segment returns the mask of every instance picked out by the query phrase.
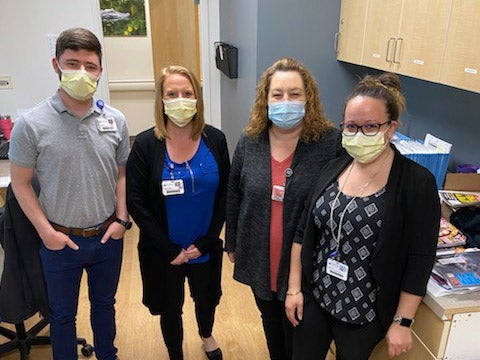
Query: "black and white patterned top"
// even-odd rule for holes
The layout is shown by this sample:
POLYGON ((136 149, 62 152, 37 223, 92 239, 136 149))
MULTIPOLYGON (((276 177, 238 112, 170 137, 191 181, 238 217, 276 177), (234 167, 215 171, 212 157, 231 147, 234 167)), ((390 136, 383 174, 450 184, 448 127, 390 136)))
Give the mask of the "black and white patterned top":
POLYGON ((374 194, 369 196, 356 198, 349 204, 353 197, 340 193, 334 209, 332 225, 330 221, 330 211, 339 190, 338 181, 334 181, 325 191, 316 202, 312 215, 316 225, 316 246, 313 254, 314 266, 313 280, 314 284, 313 294, 322 308, 341 321, 354 324, 364 324, 373 321, 376 317, 375 303, 376 297, 376 288, 371 273, 371 259, 382 223, 384 203, 385 186, 374 194), (339 240, 340 242, 338 260, 348 265, 348 279, 344 281, 326 273, 327 259, 334 253, 337 247, 337 243, 332 235, 333 230, 337 234, 340 215, 348 204, 342 224, 342 229, 339 240))

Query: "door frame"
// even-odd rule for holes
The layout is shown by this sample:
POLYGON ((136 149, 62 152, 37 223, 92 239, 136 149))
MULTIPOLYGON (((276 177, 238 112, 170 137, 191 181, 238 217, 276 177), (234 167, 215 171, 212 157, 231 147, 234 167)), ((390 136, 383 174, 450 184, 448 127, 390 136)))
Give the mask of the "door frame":
POLYGON ((200 47, 203 94, 205 106, 204 109, 206 122, 220 129, 222 124, 221 117, 221 84, 220 71, 216 68, 215 59, 215 48, 214 43, 220 40, 220 24, 219 20, 220 12, 220 0, 199 0, 200 18, 200 47))

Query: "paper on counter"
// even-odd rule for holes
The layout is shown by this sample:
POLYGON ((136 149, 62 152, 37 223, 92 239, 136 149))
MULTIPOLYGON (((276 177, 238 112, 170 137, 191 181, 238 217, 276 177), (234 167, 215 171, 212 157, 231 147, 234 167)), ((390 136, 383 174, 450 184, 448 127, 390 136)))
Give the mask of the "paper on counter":
POLYGON ((9 183, 10 185, 11 180, 10 176, 2 176, 4 177, 0 177, 0 188, 4 188, 8 187, 9 183))

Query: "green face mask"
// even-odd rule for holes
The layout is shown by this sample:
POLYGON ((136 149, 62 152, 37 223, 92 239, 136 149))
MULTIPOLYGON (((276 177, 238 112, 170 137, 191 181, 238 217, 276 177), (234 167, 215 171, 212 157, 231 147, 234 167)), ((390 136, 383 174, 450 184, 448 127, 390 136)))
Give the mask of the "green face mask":
POLYGON ((70 96, 75 99, 80 101, 84 101, 92 98, 97 88, 98 78, 84 70, 63 70, 58 66, 62 73, 61 78, 61 86, 64 91, 70 96))
POLYGON ((198 100, 194 99, 177 98, 169 100, 163 100, 164 106, 164 111, 168 118, 176 125, 180 127, 184 127, 191 121, 193 117, 197 112, 196 104, 198 100))
POLYGON ((366 136, 360 131, 353 136, 347 136, 342 133, 342 145, 345 149, 353 158, 361 163, 368 163, 374 161, 383 151, 386 147, 388 143, 385 143, 384 132, 380 132, 373 136, 366 136))

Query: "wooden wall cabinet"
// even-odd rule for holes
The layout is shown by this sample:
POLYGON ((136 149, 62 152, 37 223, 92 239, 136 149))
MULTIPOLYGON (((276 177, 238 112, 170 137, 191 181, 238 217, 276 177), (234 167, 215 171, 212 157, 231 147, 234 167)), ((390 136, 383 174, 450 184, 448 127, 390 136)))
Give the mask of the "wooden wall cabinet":
POLYGON ((337 59, 352 63, 457 87, 473 91, 480 92, 480 25, 476 15, 480 13, 480 0, 343 0, 342 3, 338 37, 337 59))
POLYGON ((339 26, 339 30, 336 36, 337 36, 337 59, 343 61, 357 64, 361 64, 362 61, 363 51, 364 30, 366 21, 367 0, 343 0, 341 6, 339 26))
POLYGON ((480 13, 480 1, 476 0, 453 0, 450 24, 446 43, 445 54, 440 82, 448 85, 465 89, 480 93, 480 22, 477 17, 480 13))
POLYGON ((432 81, 439 81, 444 49, 446 40, 451 0, 370 0, 368 4, 368 12, 365 33, 363 65, 432 81))
POLYGON ((368 0, 367 20, 365 26, 364 52, 362 61, 362 65, 371 67, 382 70, 395 72, 396 65, 399 54, 398 52, 399 48, 398 33, 402 10, 402 0, 368 0))
POLYGON ((451 0, 404 0, 399 32, 397 40, 397 53, 394 62, 396 62, 398 73, 411 76, 422 79, 438 82, 440 78, 449 22, 451 0))

